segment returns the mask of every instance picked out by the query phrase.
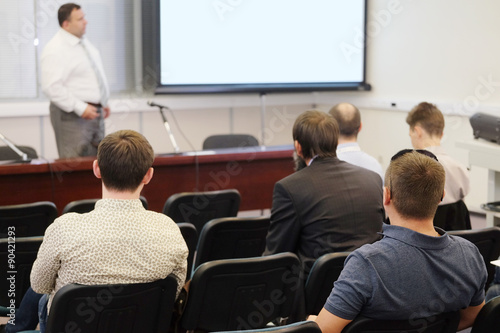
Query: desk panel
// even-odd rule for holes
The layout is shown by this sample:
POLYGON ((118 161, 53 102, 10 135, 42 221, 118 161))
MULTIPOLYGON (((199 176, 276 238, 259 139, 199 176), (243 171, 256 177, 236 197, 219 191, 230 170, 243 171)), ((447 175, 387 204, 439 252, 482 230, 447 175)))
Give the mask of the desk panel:
MULTIPOLYGON (((242 200, 239 210, 270 209, 272 202, 272 193, 275 182, 292 173, 294 168, 291 146, 274 148, 270 147, 249 149, 222 150, 210 153, 204 152, 173 155, 157 156, 153 165, 155 172, 150 184, 145 186, 142 193, 148 201, 150 210, 161 212, 166 199, 173 194, 186 191, 199 191, 235 188, 241 193, 242 200)), ((54 202, 60 213, 66 204, 74 200, 101 197, 101 181, 93 176, 92 167, 93 157, 76 159, 36 162, 37 164, 0 165, 0 205, 16 204, 46 200, 54 202)))

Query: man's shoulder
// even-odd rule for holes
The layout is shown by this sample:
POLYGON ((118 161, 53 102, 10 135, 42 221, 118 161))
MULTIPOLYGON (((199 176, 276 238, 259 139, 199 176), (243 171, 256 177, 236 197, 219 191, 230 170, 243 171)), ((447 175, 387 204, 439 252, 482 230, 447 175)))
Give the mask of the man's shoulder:
POLYGON ((62 50, 64 50, 66 46, 70 45, 65 41, 64 37, 59 30, 47 43, 44 47, 42 51, 42 57, 57 55, 61 55, 62 50))
POLYGON ((462 237, 456 235, 452 235, 448 234, 449 239, 450 237, 451 243, 450 241, 451 246, 460 246, 460 247, 468 249, 470 251, 475 252, 479 254, 480 253, 477 246, 470 241, 462 237))
POLYGON ((297 182, 305 182, 309 183, 316 178, 326 182, 333 182, 341 178, 349 182, 359 182, 364 183, 369 188, 371 184, 373 185, 382 188, 381 177, 376 173, 367 169, 341 160, 335 157, 330 158, 325 158, 318 160, 314 160, 311 165, 304 168, 278 181, 281 184, 285 186, 289 184, 297 184, 297 182), (328 174, 328 178, 324 176, 328 174))

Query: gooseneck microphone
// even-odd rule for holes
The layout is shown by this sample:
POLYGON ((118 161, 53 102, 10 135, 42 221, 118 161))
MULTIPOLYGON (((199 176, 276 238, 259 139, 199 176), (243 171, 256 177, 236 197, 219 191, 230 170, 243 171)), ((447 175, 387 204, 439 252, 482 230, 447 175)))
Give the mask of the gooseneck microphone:
POLYGON ((162 108, 169 109, 169 107, 159 104, 156 103, 152 101, 148 101, 147 103, 149 106, 162 108))
POLYGON ((150 106, 154 107, 158 107, 162 118, 164 123, 165 128, 169 136, 171 142, 174 148, 175 153, 179 153, 180 149, 176 142, 175 137, 174 137, 167 119, 162 109, 166 109, 170 110, 170 108, 166 106, 158 104, 152 101, 148 101, 147 104, 150 106))
POLYGON ((25 162, 29 162, 30 160, 28 157, 28 155, 22 151, 12 142, 3 135, 0 132, 0 140, 2 141, 14 151, 21 159, 21 161, 25 162))

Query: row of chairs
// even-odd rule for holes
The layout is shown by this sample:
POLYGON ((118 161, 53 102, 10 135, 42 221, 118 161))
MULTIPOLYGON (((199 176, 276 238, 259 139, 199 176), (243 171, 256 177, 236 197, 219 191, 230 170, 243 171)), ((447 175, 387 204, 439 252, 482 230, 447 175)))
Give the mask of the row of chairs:
MULTIPOLYGON (((191 267, 194 253, 197 247, 197 258, 194 264, 194 270, 203 263, 225 258, 242 258, 261 255, 264 246, 265 236, 269 223, 269 217, 251 218, 252 219, 227 218, 214 220, 205 225, 198 242, 196 242, 196 230, 190 223, 184 223, 178 224, 190 248, 190 262, 189 267, 191 267), (190 232, 191 236, 185 237, 186 229, 190 232)), ((343 264, 349 252, 326 254, 316 260, 304 285, 305 314, 318 314, 331 291, 332 286, 342 271, 343 264)), ((449 232, 461 236, 473 242, 479 247, 485 262, 498 258, 500 250, 500 228, 488 228, 480 230, 449 232)), ((33 255, 36 255, 36 249, 33 245, 30 249, 35 249, 33 255)), ((26 269, 29 274, 30 265, 26 269)), ((8 256, 5 252, 5 261, 8 256)), ((18 252, 23 249, 18 247, 18 252)))
MULTIPOLYGON (((254 330, 250 332, 319 332, 315 324, 292 323, 302 320, 303 316, 297 311, 301 303, 302 284, 296 269, 301 266, 297 256, 288 252, 270 256, 257 258, 220 260, 204 263, 196 269, 189 287, 189 293, 183 313, 179 320, 179 325, 183 330, 198 331, 231 331, 254 330), (287 326, 272 328, 263 328, 273 321, 287 326)), ((175 296, 176 282, 170 275, 167 279, 145 284, 93 286, 69 285, 61 289, 54 298, 49 316, 47 332, 61 332, 70 323, 73 329, 78 329, 85 332, 165 332, 170 323, 175 296), (99 305, 99 310, 95 307, 91 307, 90 303, 99 305)), ((357 318, 344 329, 342 333, 380 332, 456 332, 459 319, 459 311, 450 313, 445 313, 428 318, 395 321, 387 320, 379 321, 361 317, 357 318)), ((496 298, 486 304, 476 320, 472 333, 494 332, 500 324, 500 298, 496 298)))

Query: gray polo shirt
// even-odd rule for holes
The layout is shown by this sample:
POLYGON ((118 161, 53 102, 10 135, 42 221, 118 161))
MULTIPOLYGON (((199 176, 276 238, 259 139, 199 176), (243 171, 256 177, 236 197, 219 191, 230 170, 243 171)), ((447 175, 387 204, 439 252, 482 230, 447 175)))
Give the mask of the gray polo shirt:
POLYGON ((326 310, 341 318, 352 320, 359 314, 373 319, 407 319, 428 317, 439 313, 459 310, 467 307, 480 305, 484 299, 484 290, 487 277, 487 272, 483 259, 476 246, 463 238, 449 235, 440 229, 436 228, 441 237, 433 237, 424 235, 403 227, 383 225, 383 239, 375 243, 366 245, 355 251, 346 259, 343 270, 332 291, 325 305, 326 310))

